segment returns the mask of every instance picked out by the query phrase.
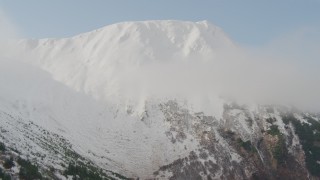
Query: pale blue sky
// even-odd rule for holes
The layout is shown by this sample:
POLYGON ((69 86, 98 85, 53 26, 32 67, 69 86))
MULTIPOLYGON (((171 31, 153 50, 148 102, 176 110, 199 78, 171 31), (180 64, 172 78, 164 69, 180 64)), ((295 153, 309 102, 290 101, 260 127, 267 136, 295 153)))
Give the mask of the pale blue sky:
POLYGON ((235 41, 241 43, 254 46, 266 44, 273 39, 288 33, 305 28, 320 28, 320 0, 157 0, 67 0, 0 0, 0 7, 5 12, 19 29, 23 36, 31 38, 58 37, 68 37, 82 32, 86 32, 106 25, 124 21, 170 19, 197 21, 202 20, 207 20, 223 28, 226 33, 235 41))

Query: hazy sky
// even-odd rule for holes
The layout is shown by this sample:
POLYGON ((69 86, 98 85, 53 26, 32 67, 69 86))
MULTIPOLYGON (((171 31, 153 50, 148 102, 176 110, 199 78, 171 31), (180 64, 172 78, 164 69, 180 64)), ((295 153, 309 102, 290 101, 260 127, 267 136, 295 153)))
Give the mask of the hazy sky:
POLYGON ((285 34, 294 32, 300 29, 320 27, 320 0, 213 0, 159 0, 157 1, 147 0, 53 0, 49 1, 39 0, 0 0, 0 7, 14 23, 18 28, 23 37, 29 37, 37 38, 52 37, 65 37, 92 30, 113 23, 125 21, 139 20, 168 19, 189 20, 194 21, 207 20, 223 28, 234 41, 251 46, 263 45, 285 34))
MULTIPOLYGON (((193 21, 208 20, 214 24, 220 26, 231 38, 237 48, 227 48, 222 50, 214 60, 208 57, 213 63, 200 65, 192 63, 186 66, 172 64, 161 66, 142 67, 131 74, 126 75, 120 74, 115 77, 125 76, 118 81, 123 85, 123 89, 135 92, 142 92, 143 96, 150 94, 162 93, 161 87, 170 87, 166 92, 181 92, 181 88, 187 89, 186 96, 200 95, 213 92, 228 94, 240 99, 248 99, 284 103, 293 100, 292 104, 296 104, 306 108, 319 110, 320 104, 320 58, 320 0, 239 0, 199 0, 195 1, 169 0, 154 1, 150 0, 119 0, 115 1, 99 0, 16 0, 0 0, 0 57, 19 57, 16 51, 18 47, 9 46, 13 39, 8 37, 16 37, 16 30, 22 37, 33 38, 56 37, 66 37, 93 30, 116 22, 161 19, 172 19, 193 21), (180 85, 175 82, 185 82, 180 85), (230 67, 236 68, 230 71, 230 67), (158 76, 164 78, 159 80, 158 76), (136 87, 136 91, 131 90, 136 87)), ((123 52, 131 52, 124 48, 123 52)), ((155 37, 151 38, 158 41, 155 37)))

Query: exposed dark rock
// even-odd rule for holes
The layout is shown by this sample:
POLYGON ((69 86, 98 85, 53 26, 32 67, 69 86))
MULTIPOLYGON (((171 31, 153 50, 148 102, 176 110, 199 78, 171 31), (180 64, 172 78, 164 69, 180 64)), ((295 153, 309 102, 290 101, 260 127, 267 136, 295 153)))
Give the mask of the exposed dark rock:
MULTIPOLYGON (((320 128, 320 123, 312 118, 311 115, 305 117, 305 120, 311 122, 312 128, 295 119, 291 111, 282 107, 277 108, 272 106, 261 107, 259 111, 252 113, 244 106, 233 104, 225 106, 225 111, 221 120, 217 120, 200 112, 192 114, 189 111, 178 106, 177 102, 171 101, 161 107, 166 117, 166 121, 170 121, 171 125, 170 132, 176 134, 183 133, 185 138, 176 138, 181 136, 176 135, 175 139, 182 143, 189 135, 197 139, 199 143, 199 148, 194 150, 190 150, 188 157, 178 159, 167 165, 162 167, 155 173, 156 177, 166 177, 170 179, 273 179, 320 179, 317 173, 312 173, 306 163, 311 162, 306 159, 306 146, 317 148, 320 143, 320 128), (309 128, 313 134, 306 141, 296 128, 305 129, 309 128), (300 138, 305 142, 299 143, 300 138), (166 172, 170 177, 165 176, 166 172)), ((316 157, 320 158, 320 152, 314 150, 313 153, 318 153, 316 157)), ((168 139, 173 137, 169 132, 168 139)))

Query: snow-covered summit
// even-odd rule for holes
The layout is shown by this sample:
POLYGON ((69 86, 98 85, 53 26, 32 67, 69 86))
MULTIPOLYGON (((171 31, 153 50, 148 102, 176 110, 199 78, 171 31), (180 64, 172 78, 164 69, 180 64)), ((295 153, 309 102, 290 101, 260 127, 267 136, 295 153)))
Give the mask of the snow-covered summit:
POLYGON ((109 63, 116 63, 126 65, 137 65, 149 61, 162 61, 169 60, 175 57, 181 57, 185 58, 193 54, 208 53, 214 53, 215 50, 226 46, 232 46, 232 42, 220 28, 213 25, 207 21, 195 22, 175 21, 171 20, 163 21, 149 21, 127 22, 119 23, 111 25, 86 33, 81 34, 70 38, 60 39, 52 39, 30 40, 23 41, 26 49, 30 49, 41 50, 44 57, 54 56, 57 52, 73 53, 81 51, 81 55, 85 60, 90 59, 101 62, 109 63), (47 49, 50 53, 43 52, 47 49))
MULTIPOLYGON (((174 87, 179 82, 191 75, 189 69, 198 63, 214 62, 220 52, 235 47, 233 43, 221 29, 211 24, 207 21, 195 22, 166 20, 166 21, 157 20, 159 21, 149 21, 127 22, 110 25, 91 32, 81 34, 70 38, 56 39, 24 40, 19 42, 23 52, 29 54, 31 51, 33 55, 28 61, 48 72, 52 74, 55 79, 78 91, 81 91, 91 95, 98 99, 104 99, 114 95, 119 96, 128 96, 127 88, 142 94, 146 91, 150 94, 156 94, 154 89, 160 89, 151 83, 163 81, 167 83, 160 86, 174 87), (137 86, 141 88, 135 90, 137 86), (180 73, 179 77, 175 76, 180 73), (144 87, 147 83, 148 87, 144 87)), ((170 92, 175 91, 180 92, 180 89, 169 89, 170 92)), ((184 88, 189 85, 179 85, 184 88)))

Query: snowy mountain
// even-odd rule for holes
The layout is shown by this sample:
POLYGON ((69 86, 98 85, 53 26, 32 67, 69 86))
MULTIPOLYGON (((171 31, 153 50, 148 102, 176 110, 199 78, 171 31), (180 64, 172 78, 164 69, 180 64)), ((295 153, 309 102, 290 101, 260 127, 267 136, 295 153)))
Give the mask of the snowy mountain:
POLYGON ((294 110, 290 108, 276 105, 240 104, 223 97, 225 90, 235 86, 233 82, 222 87, 221 77, 234 69, 228 66, 230 60, 227 52, 237 53, 237 58, 241 58, 240 48, 233 43, 221 29, 205 21, 199 22, 167 21, 145 21, 120 23, 69 38, 59 39, 19 40, 14 53, 5 54, 6 58, 1 58, 0 65, 0 140, 8 147, 19 151, 21 156, 31 160, 44 169, 55 168, 56 179, 64 179, 62 175, 66 166, 71 163, 81 162, 92 167, 102 169, 108 178, 175 179, 250 179, 267 177, 273 179, 286 177, 290 179, 310 179, 319 177, 320 167, 319 149, 320 115, 294 110), (312 132, 306 137, 305 132, 312 132))
MULTIPOLYGON (((34 52, 36 58, 32 58, 28 61, 50 73, 57 80, 67 85, 73 89, 86 93, 98 99, 109 99, 113 95, 122 96, 127 95, 132 98, 131 92, 127 92, 127 88, 134 88, 130 83, 139 83, 138 86, 145 88, 152 93, 157 90, 151 88, 149 84, 155 85, 150 80, 140 76, 153 75, 152 80, 157 80, 165 78, 168 82, 172 77, 167 77, 164 73, 178 74, 172 71, 190 69, 175 69, 174 64, 177 66, 187 65, 191 62, 197 63, 214 60, 219 55, 219 51, 227 49, 235 48, 233 44, 220 28, 214 26, 205 21, 196 23, 175 21, 149 21, 145 22, 131 22, 112 25, 87 33, 70 38, 62 39, 22 40, 21 45, 26 53, 34 52), (164 66, 160 69, 157 67, 164 66)), ((134 97, 144 89, 132 89, 139 92, 135 92, 134 97)), ((179 72, 183 75, 187 74, 183 72, 179 72)))

